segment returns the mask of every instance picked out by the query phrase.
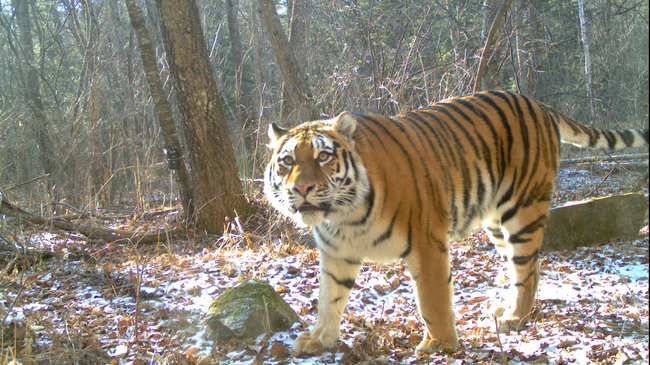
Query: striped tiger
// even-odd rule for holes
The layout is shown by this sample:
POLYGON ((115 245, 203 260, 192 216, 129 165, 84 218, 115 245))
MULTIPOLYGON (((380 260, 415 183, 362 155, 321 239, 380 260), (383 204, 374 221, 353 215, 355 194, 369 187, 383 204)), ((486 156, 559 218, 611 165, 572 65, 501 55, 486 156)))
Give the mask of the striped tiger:
POLYGON ((300 225, 310 226, 319 251, 320 265, 320 289, 317 321, 312 330, 303 333, 294 341, 294 350, 299 353, 318 354, 338 340, 343 312, 364 258, 384 263, 403 259, 410 271, 425 332, 417 351, 432 352, 457 348, 458 340, 452 303, 453 289, 448 242, 461 238, 481 222, 494 245, 509 265, 511 284, 507 299, 495 312, 500 332, 522 329, 529 318, 539 280, 538 258, 558 167, 560 141, 597 149, 613 150, 648 145, 648 130, 604 131, 581 124, 540 103, 515 93, 494 91, 445 100, 395 117, 343 113, 333 119, 307 122, 286 131, 273 123, 269 129, 271 158, 265 173, 264 193, 274 207, 300 225))

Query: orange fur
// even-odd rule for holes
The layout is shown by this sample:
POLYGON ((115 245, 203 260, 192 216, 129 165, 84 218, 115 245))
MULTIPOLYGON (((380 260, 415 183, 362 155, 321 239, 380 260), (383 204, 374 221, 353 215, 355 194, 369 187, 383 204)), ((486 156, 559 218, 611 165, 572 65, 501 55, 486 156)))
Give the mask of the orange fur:
POLYGON ((265 194, 274 206, 300 224, 311 226, 321 257, 321 282, 318 320, 313 330, 300 336, 294 344, 295 351, 313 353, 332 345, 338 338, 341 316, 361 264, 366 258, 378 261, 405 260, 412 274, 420 312, 426 328, 424 339, 418 349, 427 352, 456 347, 458 342, 452 305, 453 290, 448 241, 460 238, 482 222, 488 234, 513 271, 510 299, 497 312, 500 332, 521 328, 528 321, 539 279, 538 256, 558 165, 560 141, 564 141, 592 148, 615 149, 648 145, 648 130, 602 131, 571 120, 547 106, 520 95, 506 92, 485 92, 447 100, 394 117, 344 113, 332 120, 309 122, 287 131, 273 125, 269 132, 273 154, 265 175, 265 194))

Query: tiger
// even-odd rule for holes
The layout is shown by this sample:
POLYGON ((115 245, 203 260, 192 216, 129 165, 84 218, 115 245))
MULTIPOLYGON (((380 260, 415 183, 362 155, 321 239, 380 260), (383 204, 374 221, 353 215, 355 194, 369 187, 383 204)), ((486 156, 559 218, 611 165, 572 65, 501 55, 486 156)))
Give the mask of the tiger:
POLYGON ((310 121, 286 130, 273 123, 269 127, 271 157, 264 173, 264 194, 273 207, 299 225, 310 227, 319 255, 320 284, 317 321, 311 330, 303 332, 293 343, 295 353, 318 355, 339 340, 342 315, 363 261, 390 262, 400 260, 406 263, 412 279, 419 315, 424 326, 424 335, 416 350, 421 354, 456 350, 459 342, 452 303, 453 289, 449 242, 463 237, 481 224, 506 264, 510 280, 505 301, 493 310, 499 332, 524 329, 530 317, 540 277, 539 259, 543 235, 559 165, 559 142, 597 149, 612 150, 648 145, 648 129, 613 131, 601 130, 582 124, 531 98, 507 91, 487 91, 441 101, 394 117, 344 112, 329 120, 310 121))

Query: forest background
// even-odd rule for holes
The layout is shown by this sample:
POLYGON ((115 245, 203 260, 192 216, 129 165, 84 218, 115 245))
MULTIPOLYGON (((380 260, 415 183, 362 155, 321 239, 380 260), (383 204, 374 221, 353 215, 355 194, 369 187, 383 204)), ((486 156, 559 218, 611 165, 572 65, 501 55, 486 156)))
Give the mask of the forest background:
MULTIPOLYGON (((648 128, 649 6, 648 0, 387 0, 0 0, 0 305, 1 365, 17 359, 24 364, 103 363, 207 363, 293 361, 287 350, 299 328, 254 343, 253 339, 205 344, 202 318, 213 298, 246 278, 268 279, 307 323, 316 319, 318 254, 310 245, 310 233, 279 218, 263 201, 261 176, 268 157, 267 132, 270 122, 290 127, 308 119, 332 117, 344 110, 392 115, 475 90, 504 89, 528 95, 594 127, 613 128, 648 128), (225 209, 226 222, 211 211, 216 206, 225 209), (195 218, 195 225, 184 225, 183 212, 195 218), (195 204, 188 210, 188 195, 195 204)), ((452 245, 459 327, 465 348, 452 356, 478 363, 505 363, 509 358, 530 363, 553 362, 648 363, 647 219, 639 240, 547 254, 541 260, 545 287, 536 301, 538 316, 532 332, 498 338, 487 324, 476 323, 499 285, 495 255, 482 232, 452 245), (554 298, 573 280, 583 298, 567 300, 554 298)), ((383 357, 392 363, 432 363, 432 357, 418 357, 413 350, 421 338, 405 266, 365 263, 350 305, 340 346, 326 363, 383 357)), ((553 203, 633 191, 647 192, 647 157, 639 164, 587 164, 575 169, 563 165, 553 203)), ((606 153, 563 148, 563 157, 585 154, 607 160, 606 153)))
MULTIPOLYGON (((593 126, 612 128, 648 127, 648 1, 638 0, 569 0, 459 1, 290 0, 277 2, 273 16, 278 18, 309 93, 310 115, 291 96, 278 65, 277 51, 253 1, 196 1, 207 48, 245 195, 250 198, 260 195, 259 179, 266 159, 267 124, 295 125, 307 115, 328 117, 345 110, 392 115, 449 97, 473 92, 481 60, 485 59, 479 89, 505 89, 531 96, 593 126), (499 19, 491 49, 482 54, 494 20, 499 19)), ((165 162, 164 143, 125 2, 116 0, 86 1, 3 0, 0 17, 0 188, 4 197, 34 212, 61 210, 63 203, 83 211, 129 206, 139 210, 179 203, 178 189, 165 162)), ((183 146, 189 134, 183 128, 161 33, 159 7, 154 1, 136 1, 143 13, 156 58, 159 73, 183 146)))

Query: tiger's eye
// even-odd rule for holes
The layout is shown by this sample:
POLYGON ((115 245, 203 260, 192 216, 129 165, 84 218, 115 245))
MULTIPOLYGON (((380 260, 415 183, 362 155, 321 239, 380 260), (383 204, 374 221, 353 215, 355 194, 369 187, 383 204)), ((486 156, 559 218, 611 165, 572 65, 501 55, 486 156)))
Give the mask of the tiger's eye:
POLYGON ((294 161, 293 157, 286 155, 288 156, 283 157, 281 160, 284 164, 289 165, 291 165, 295 162, 294 161))
POLYGON ((318 154, 317 159, 318 162, 324 162, 329 159, 330 155, 330 153, 323 151, 318 154))

